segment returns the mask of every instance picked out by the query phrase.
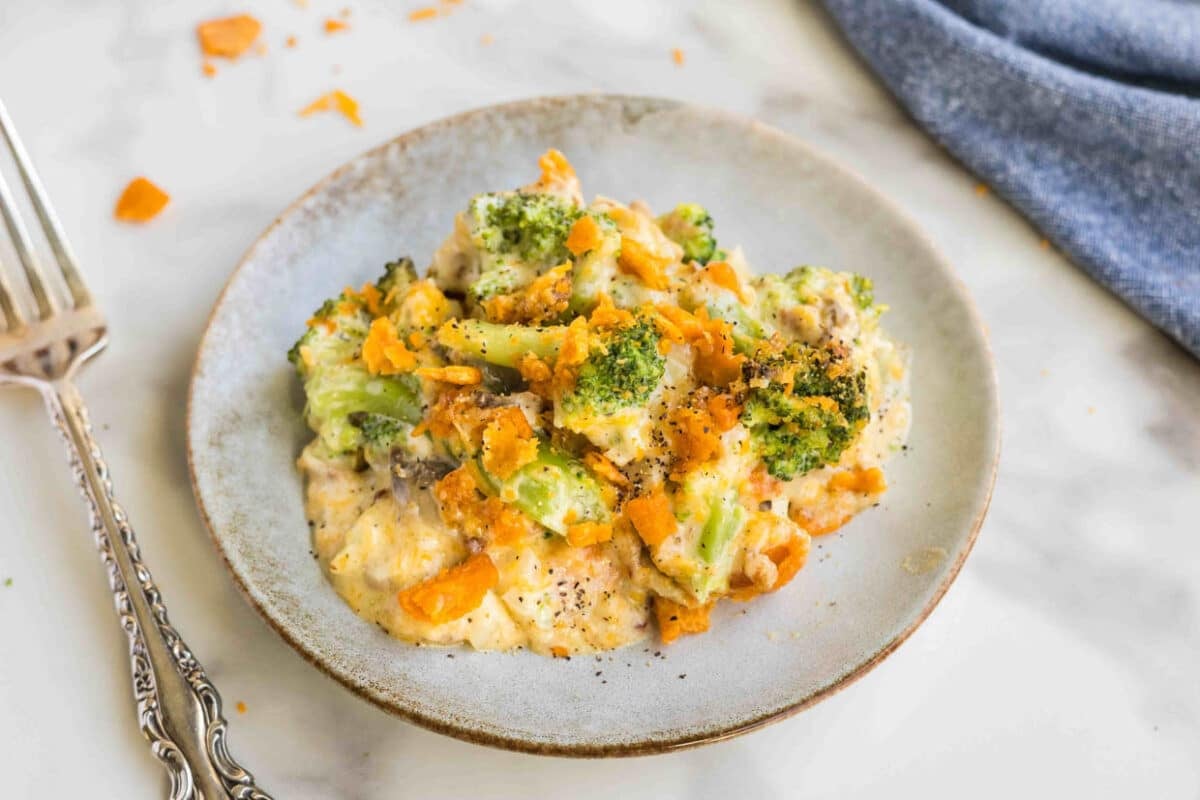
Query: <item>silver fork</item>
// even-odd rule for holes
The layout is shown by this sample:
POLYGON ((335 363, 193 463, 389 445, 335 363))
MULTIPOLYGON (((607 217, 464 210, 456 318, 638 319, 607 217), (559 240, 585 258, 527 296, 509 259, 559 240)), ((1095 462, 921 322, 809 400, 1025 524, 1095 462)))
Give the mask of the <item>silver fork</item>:
POLYGON ((269 795, 257 787, 253 776, 239 765, 228 752, 221 698, 205 671, 169 621, 160 593, 143 561, 126 513, 115 500, 107 466, 93 435, 83 401, 71 382, 79 367, 107 345, 107 326, 103 314, 93 303, 53 210, 5 109, 0 102, 0 128, 62 276, 69 297, 60 299, 46 282, 8 186, 0 175, 0 212, 22 266, 32 305, 20 302, 0 263, 0 384, 28 385, 41 393, 51 417, 68 446, 71 467, 89 506, 93 532, 107 571, 121 625, 127 635, 138 721, 151 749, 169 773, 171 800, 233 798, 240 800, 270 800, 269 795))

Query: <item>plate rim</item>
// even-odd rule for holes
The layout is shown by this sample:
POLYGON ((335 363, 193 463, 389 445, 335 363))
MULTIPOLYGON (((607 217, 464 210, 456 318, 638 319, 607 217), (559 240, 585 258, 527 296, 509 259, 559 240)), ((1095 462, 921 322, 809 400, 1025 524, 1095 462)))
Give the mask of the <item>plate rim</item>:
POLYGON ((903 644, 929 617, 955 581, 978 538, 992 501, 1002 445, 1002 422, 996 365, 988 331, 974 300, 954 267, 911 214, 854 170, 795 135, 751 117, 718 108, 652 95, 595 92, 531 97, 477 107, 427 122, 364 150, 326 174, 285 207, 245 250, 219 292, 204 324, 189 377, 186 408, 185 433, 189 482, 207 534, 241 595, 277 635, 319 671, 375 706, 428 730, 471 743, 528 754, 587 758, 642 756, 674 752, 732 739, 788 718, 837 693, 864 677, 903 644), (900 221, 953 281, 953 290, 965 306, 966 314, 981 340, 986 361, 985 375, 992 411, 991 463, 986 466, 986 489, 970 526, 965 546, 912 622, 860 663, 828 684, 775 711, 732 724, 716 724, 711 729, 677 736, 648 737, 632 742, 559 744, 503 735, 427 715, 375 694, 369 687, 331 669, 313 650, 276 620, 253 595, 244 577, 236 570, 215 528, 199 488, 193 444, 194 400, 201 358, 206 348, 217 310, 223 305, 230 287, 264 242, 306 202, 362 162, 392 147, 434 135, 443 128, 457 126, 474 117, 498 112, 523 113, 596 101, 621 105, 637 103, 654 112, 685 108, 748 126, 757 134, 783 140, 851 183, 900 221))

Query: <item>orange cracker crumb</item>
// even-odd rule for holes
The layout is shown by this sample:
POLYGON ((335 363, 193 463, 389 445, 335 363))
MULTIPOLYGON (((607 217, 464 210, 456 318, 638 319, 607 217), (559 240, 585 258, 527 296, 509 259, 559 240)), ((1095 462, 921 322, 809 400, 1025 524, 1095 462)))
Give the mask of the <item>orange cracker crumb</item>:
POLYGON ((709 614, 714 603, 710 601, 707 605, 692 607, 683 606, 660 596, 654 598, 654 612, 659 624, 661 641, 665 644, 669 644, 681 636, 696 633, 702 633, 708 630, 710 625, 709 614))
POLYGON ((254 44, 262 29, 261 23, 254 17, 246 14, 224 18, 215 19, 200 23, 196 29, 202 51, 205 55, 217 57, 237 58, 254 44))
POLYGON ((585 521, 568 526, 566 537, 570 545, 574 547, 586 547, 610 541, 613 534, 612 525, 608 523, 585 521))
POLYGON ((975 193, 979 196, 985 196, 989 194, 990 190, 988 186, 981 182, 975 185, 974 189, 975 193))
POLYGON ((408 16, 409 20, 414 22, 419 21, 429 20, 437 17, 439 13, 437 8, 432 6, 429 6, 413 10, 408 16))
POLYGON ((144 177, 137 177, 127 185, 117 202, 114 213, 117 219, 126 222, 143 223, 149 221, 159 214, 169 201, 169 195, 144 177))
POLYGON ((418 362, 415 354, 410 351, 399 338, 395 325, 386 317, 378 317, 371 324, 361 349, 361 357, 369 373, 373 375, 396 375, 408 372, 414 369, 418 362))
POLYGON ((339 19, 329 18, 324 21, 323 27, 326 34, 330 34, 349 29, 349 24, 339 19))
POLYGON ((398 595, 398 603, 405 613, 417 620, 435 624, 441 624, 461 618, 481 605, 486 595, 495 587, 499 580, 498 571, 488 555, 482 552, 470 556, 460 564, 444 569, 432 578, 403 590, 398 595))
POLYGON ((340 16, 343 18, 350 18, 352 11, 350 7, 344 7, 340 12, 340 16))
POLYGON ((1050 243, 1048 239, 1044 238, 1039 240, 1039 247, 1042 249, 1049 249, 1050 243))
POLYGON ((684 51, 680 48, 674 48, 671 52, 673 62, 678 66, 683 66, 685 62, 685 56, 684 51))
POLYGON ((457 385, 467 386, 479 384, 482 380, 482 374, 479 368, 471 366, 452 365, 443 367, 424 367, 416 370, 416 375, 432 380, 457 385))
POLYGON ((239 700, 236 704, 236 709, 239 714, 243 714, 247 712, 247 707, 245 703, 239 700))
POLYGON ((286 37, 285 46, 289 48, 294 48, 297 44, 297 37, 293 35, 286 37))
POLYGON ((211 78, 217 74, 217 69, 211 62, 205 61, 202 65, 202 71, 204 75, 211 78))
POLYGON ((359 112, 359 105, 356 100, 341 90, 335 90, 322 96, 299 112, 301 116, 309 116, 318 112, 331 111, 336 111, 342 114, 354 125, 361 127, 363 122, 359 112))
POLYGON ((495 40, 493 35, 489 34, 483 34, 480 38, 480 44, 484 46, 491 45, 495 40))

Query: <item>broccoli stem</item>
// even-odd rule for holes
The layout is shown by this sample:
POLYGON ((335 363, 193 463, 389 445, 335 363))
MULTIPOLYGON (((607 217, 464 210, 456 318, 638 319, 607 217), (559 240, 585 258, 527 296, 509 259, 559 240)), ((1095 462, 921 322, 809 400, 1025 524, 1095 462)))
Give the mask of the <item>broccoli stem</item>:
POLYGON ((442 326, 437 333, 437 341, 443 346, 467 356, 474 357, 495 365, 515 368, 526 354, 531 353, 542 359, 555 359, 566 330, 563 326, 534 327, 519 325, 506 325, 471 319, 451 321, 442 326))
POLYGON ((707 569, 692 578, 692 586, 698 597, 703 600, 715 592, 723 590, 728 584, 728 579, 733 563, 733 552, 731 545, 742 526, 744 513, 735 493, 731 491, 713 497, 709 507, 709 514, 701 530, 697 545, 697 552, 700 560, 709 565, 707 569))
POLYGON ((517 471, 507 479, 502 479, 485 469, 479 457, 472 462, 479 485, 488 493, 510 503, 543 526, 561 535, 566 535, 570 523, 607 520, 609 515, 600 483, 581 462, 557 449, 544 439, 540 444, 537 458, 517 471))
POLYGON ((698 552, 702 560, 710 564, 720 562, 724 557, 728 546, 741 526, 743 515, 743 511, 734 494, 730 493, 712 498, 709 515, 703 526, 698 542, 698 552))
POLYGON ((355 414, 377 415, 410 425, 420 421, 422 413, 418 384, 412 376, 373 376, 355 364, 320 367, 309 374, 304 383, 307 400, 306 410, 308 421, 329 448, 335 452, 346 452, 363 444, 363 436, 358 427, 349 420, 355 414))

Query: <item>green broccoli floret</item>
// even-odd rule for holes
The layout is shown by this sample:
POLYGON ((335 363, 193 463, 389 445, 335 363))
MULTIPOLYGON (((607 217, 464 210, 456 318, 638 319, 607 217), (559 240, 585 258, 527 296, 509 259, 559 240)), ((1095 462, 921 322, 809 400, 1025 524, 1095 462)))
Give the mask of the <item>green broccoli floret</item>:
MULTIPOLYGON (((363 430, 350 419, 353 415, 364 414, 397 420, 411 425, 421 421, 420 382, 413 376, 373 376, 356 360, 373 319, 360 296, 343 294, 325 302, 314 314, 308 329, 287 354, 302 379, 307 400, 305 414, 309 424, 329 450, 335 453, 351 452, 367 442, 363 430)), ((402 259, 389 265, 380 283, 390 287, 410 279, 411 261, 402 259)))
POLYGON ((343 454, 376 440, 367 437, 368 428, 377 440, 385 432, 382 417, 392 420, 394 425, 415 425, 422 417, 419 380, 412 375, 392 376, 372 376, 360 364, 346 363, 312 370, 305 381, 306 417, 310 426, 332 452, 343 454))
POLYGON ((756 452, 772 476, 785 481, 821 466, 835 462, 852 438, 851 429, 845 424, 845 420, 827 407, 813 404, 810 398, 798 398, 778 392, 756 392, 748 400, 741 420, 749 429, 756 452))
POLYGON ((873 287, 873 282, 867 277, 856 274, 851 277, 851 292, 859 308, 864 310, 868 309, 874 304, 873 287))
POLYGON ((472 240, 481 252, 480 274, 469 287, 470 296, 477 301, 516 290, 543 269, 561 264, 571 256, 564 245, 571 228, 582 212, 570 202, 553 195, 518 192, 485 194, 474 197, 467 208, 472 240))
MULTIPOLYGON (((343 294, 325 301, 312 316, 308 329, 287 353, 288 359, 297 369, 303 379, 311 369, 324 364, 340 364, 353 359, 358 353, 370 327, 372 317, 360 296, 343 294)), ((412 260, 406 256, 385 264, 385 271, 375 284, 382 297, 386 298, 393 289, 401 290, 416 280, 416 271, 412 260)))
POLYGON ((574 389, 562 397, 562 409, 569 415, 581 411, 594 415, 610 414, 620 409, 644 405, 661 380, 665 370, 665 359, 659 351, 659 335, 654 325, 649 319, 642 317, 630 325, 608 331, 592 348, 587 359, 580 368, 574 389))
POLYGON ((604 499, 602 484, 581 461, 559 450, 546 440, 542 440, 535 460, 523 466, 507 478, 501 478, 485 470, 481 457, 472 461, 478 485, 488 494, 502 497, 543 526, 557 533, 565 535, 571 523, 587 521, 607 521, 611 516, 604 499))
POLYGON ((810 305, 816 303, 820 297, 827 295, 840 284, 846 288, 858 308, 864 310, 870 309, 874 305, 873 282, 869 278, 855 273, 835 272, 827 268, 804 265, 794 269, 783 277, 782 282, 792 291, 792 302, 810 305))
POLYGON ((730 323, 736 352, 751 353, 762 340, 770 338, 775 332, 776 328, 756 315, 756 309, 743 303, 739 295, 730 289, 705 280, 698 280, 685 287, 679 301, 681 306, 690 311, 703 308, 711 318, 724 320, 730 323))
POLYGON ((713 258, 716 250, 716 241, 713 235, 713 220, 704 207, 694 203, 680 203, 674 210, 658 218, 658 224, 666 235, 683 248, 685 259, 706 264, 713 258))
POLYGON ((853 369, 844 353, 834 347, 816 348, 797 343, 789 346, 783 353, 759 354, 744 366, 744 378, 750 387, 741 420, 750 432, 752 445, 772 476, 785 480, 837 461, 865 425, 870 415, 866 387, 865 371, 853 369))
POLYGON ((356 356, 369 329, 371 317, 360 300, 343 295, 328 300, 312 315, 308 329, 288 352, 288 359, 296 368, 302 379, 321 365, 344 363, 356 356))
POLYGON ((573 258, 572 281, 572 294, 569 307, 573 314, 587 314, 597 303, 602 292, 609 295, 618 307, 630 307, 626 301, 631 294, 648 291, 635 276, 626 274, 619 270, 617 263, 621 237, 615 222, 605 213, 587 212, 596 222, 600 230, 601 239, 597 246, 573 258))
POLYGON ((468 289, 469 296, 474 302, 478 303, 498 295, 511 294, 530 281, 531 273, 521 265, 499 263, 483 271, 477 279, 471 283, 468 289))
POLYGON ((477 224, 474 232, 487 250, 493 253, 512 254, 526 262, 554 265, 568 258, 565 242, 572 226, 582 212, 570 202, 553 195, 532 193, 482 195, 472 200, 471 212, 477 224))
MULTIPOLYGON (((383 299, 398 297, 402 291, 417 280, 417 273, 412 259, 408 257, 402 257, 386 264, 384 273, 375 284, 383 299)), ((390 307, 384 311, 391 311, 390 307)))
POLYGON ((798 372, 794 378, 793 394, 809 397, 826 397, 834 401, 843 417, 851 425, 860 427, 869 419, 870 413, 866 388, 866 373, 863 369, 854 370, 849 368, 844 355, 840 355, 831 347, 814 349, 799 347, 808 351, 808 369, 802 375, 798 372))
POLYGON ((775 332, 775 327, 757 318, 749 307, 742 303, 733 292, 722 288, 705 304, 710 317, 722 319, 730 323, 736 352, 741 353, 750 353, 763 339, 769 339, 775 332))
POLYGON ((364 446, 385 450, 403 441, 411 427, 411 420, 407 421, 389 415, 364 411, 356 411, 347 415, 347 421, 361 432, 364 446))
MULTIPOLYGON (((786 333, 795 334, 808 330, 810 339, 815 331, 810 330, 827 314, 843 292, 848 296, 854 307, 852 311, 860 326, 872 326, 884 309, 874 304, 872 281, 864 276, 806 265, 795 268, 784 276, 764 275, 754 279, 752 284, 756 291, 756 317, 786 333)), ((837 311, 839 316, 845 312, 837 311)))
POLYGON ((805 265, 794 268, 783 276, 773 275, 764 275, 756 279, 760 293, 760 306, 776 311, 795 305, 811 305, 818 302, 819 298, 829 292, 839 274, 826 268, 805 265))

